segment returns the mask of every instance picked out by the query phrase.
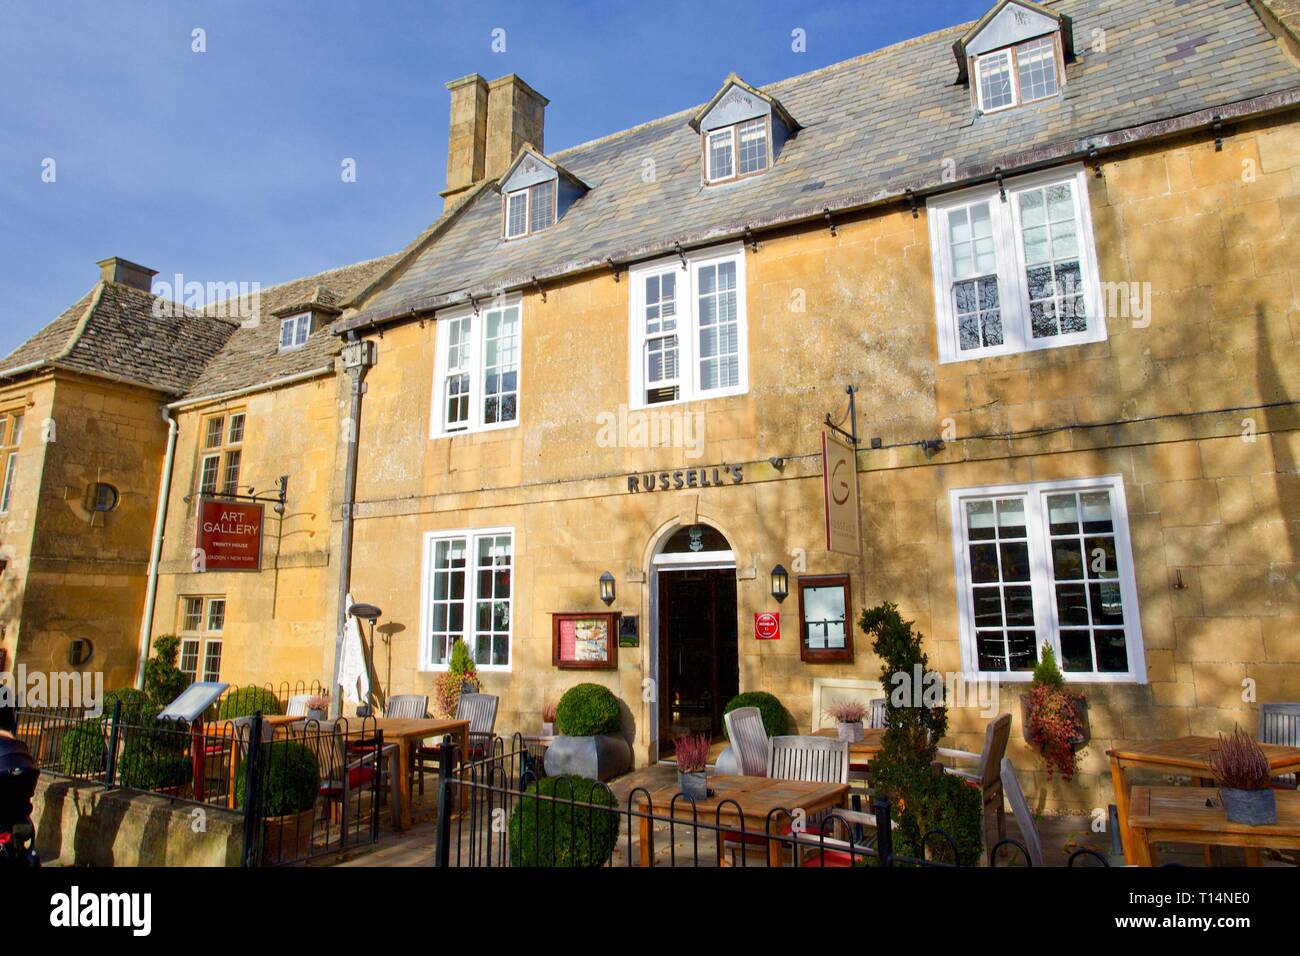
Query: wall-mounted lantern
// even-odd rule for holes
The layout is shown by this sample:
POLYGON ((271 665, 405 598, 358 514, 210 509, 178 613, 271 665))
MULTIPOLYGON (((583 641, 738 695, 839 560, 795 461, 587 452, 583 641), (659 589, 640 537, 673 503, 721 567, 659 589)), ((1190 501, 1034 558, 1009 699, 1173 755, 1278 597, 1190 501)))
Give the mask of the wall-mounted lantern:
POLYGON ((610 572, 606 571, 600 576, 599 583, 599 588, 600 598, 607 607, 612 604, 615 598, 615 580, 613 576, 610 572))
POLYGON ((783 602, 789 593, 789 579, 788 572, 781 564, 777 564, 771 571, 771 595, 779 602, 783 602))

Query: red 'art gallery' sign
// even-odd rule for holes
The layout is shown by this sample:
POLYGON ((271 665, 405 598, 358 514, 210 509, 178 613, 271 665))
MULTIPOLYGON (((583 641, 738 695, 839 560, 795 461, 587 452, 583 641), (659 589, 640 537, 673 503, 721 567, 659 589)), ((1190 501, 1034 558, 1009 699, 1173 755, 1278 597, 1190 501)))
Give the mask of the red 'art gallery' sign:
POLYGON ((194 561, 195 571, 255 571, 261 568, 262 534, 264 507, 257 503, 200 498, 194 561))

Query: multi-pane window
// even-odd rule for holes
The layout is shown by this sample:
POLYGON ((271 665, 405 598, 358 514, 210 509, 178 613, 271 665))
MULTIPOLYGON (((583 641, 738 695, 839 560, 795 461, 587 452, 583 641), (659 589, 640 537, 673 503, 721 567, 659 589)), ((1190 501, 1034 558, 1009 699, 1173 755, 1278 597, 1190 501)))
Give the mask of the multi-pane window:
POLYGON ((438 340, 433 437, 459 432, 508 426, 517 423, 519 412, 521 345, 521 305, 516 301, 502 306, 481 309, 480 314, 462 313, 437 318, 438 340))
POLYGON ((553 225, 556 217, 556 180, 553 179, 507 193, 503 198, 504 234, 506 239, 515 239, 541 231, 553 225))
POLYGON ((281 324, 279 346, 279 351, 288 351, 300 348, 305 345, 311 332, 312 320, 312 314, 308 312, 298 315, 282 319, 281 324))
POLYGON ((1057 42, 1054 35, 1041 37, 977 56, 975 63, 975 83, 978 108, 987 113, 1055 96, 1060 90, 1058 64, 1057 42))
POLYGON ((11 507, 19 457, 19 448, 23 434, 24 414, 9 414, 0 416, 0 459, 3 463, 3 483, 0 487, 0 513, 8 513, 11 507))
POLYGON ((995 184, 936 199, 929 202, 939 334, 940 358, 943 362, 1095 341, 1105 338, 1100 289, 1087 200, 1087 186, 1081 168, 1066 173, 1052 172, 1005 182, 1005 201, 995 184))
POLYGON ((225 597, 183 596, 181 600, 180 617, 180 640, 179 668, 190 680, 219 681, 222 644, 221 636, 224 629, 226 602, 225 597))
POLYGON ((238 495, 242 458, 242 443, 244 439, 246 416, 243 411, 215 415, 205 419, 201 427, 202 444, 199 466, 199 492, 205 495, 238 495))
POLYGON ((468 427, 470 419, 470 390, 471 374, 470 370, 472 319, 469 315, 461 318, 448 320, 446 327, 447 342, 446 347, 446 373, 444 379, 444 426, 447 431, 463 430, 468 427))
POLYGON ((448 664, 454 640, 464 640, 477 667, 505 669, 510 665, 511 615, 513 587, 513 530, 495 529, 490 531, 429 534, 426 540, 425 665, 438 670, 448 664))
POLYGON ((707 182, 715 183, 754 174, 768 168, 770 151, 768 118, 760 117, 733 125, 706 132, 704 139, 707 182))
POLYGON ((677 331, 677 307, 676 303, 677 271, 664 272, 644 277, 645 385, 646 403, 677 400, 680 396, 679 373, 679 347, 677 331))
POLYGON ((959 587, 964 662, 967 670, 1008 675, 1029 675, 1043 645, 1051 645, 1063 671, 1071 680, 1143 679, 1144 669, 1122 479, 1110 477, 1088 481, 1044 483, 1006 488, 953 491, 954 547, 959 587))
POLYGON ((688 268, 683 271, 680 260, 651 263, 633 270, 631 305, 632 377, 631 389, 633 406, 742 393, 747 388, 743 253, 732 249, 720 253, 713 249, 688 258, 688 268))

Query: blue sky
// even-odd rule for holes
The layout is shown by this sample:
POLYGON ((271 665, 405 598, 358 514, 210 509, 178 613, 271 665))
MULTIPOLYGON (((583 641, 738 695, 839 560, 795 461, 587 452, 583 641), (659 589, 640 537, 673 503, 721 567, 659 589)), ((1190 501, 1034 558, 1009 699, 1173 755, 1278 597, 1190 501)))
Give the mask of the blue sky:
POLYGON ((768 83, 982 15, 993 0, 929 0, 925 2, 778 3, 765 0, 587 4, 392 2, 131 0, 0 0, 0 355, 6 354, 84 294, 98 277, 94 261, 115 254, 159 270, 159 280, 275 283, 398 250, 438 215, 445 180, 448 107, 445 81, 476 71, 491 79, 515 71, 548 98, 545 142, 551 152, 704 102, 732 69, 754 84, 768 83), (342 182, 341 163, 355 159, 357 182, 342 182), (205 30, 206 53, 192 52, 194 29, 205 30), (792 51, 794 29, 806 31, 806 52, 792 51), (505 52, 493 52, 493 30, 504 30, 505 52), (55 182, 41 181, 48 159, 54 160, 55 182))

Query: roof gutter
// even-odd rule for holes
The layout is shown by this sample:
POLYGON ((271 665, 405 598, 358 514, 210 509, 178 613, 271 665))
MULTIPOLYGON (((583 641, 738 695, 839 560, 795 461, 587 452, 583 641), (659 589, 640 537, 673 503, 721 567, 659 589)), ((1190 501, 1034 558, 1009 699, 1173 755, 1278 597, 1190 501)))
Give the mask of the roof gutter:
POLYGON ((261 391, 287 386, 334 373, 334 363, 325 366, 279 378, 259 384, 202 397, 182 399, 167 405, 167 410, 184 410, 195 406, 239 397, 261 391))
POLYGON ((816 207, 803 207, 790 213, 714 229, 645 246, 634 247, 600 259, 575 260, 550 271, 514 276, 485 288, 457 290, 409 302, 395 312, 371 314, 363 312, 335 323, 330 330, 337 336, 353 331, 368 332, 389 324, 425 316, 441 308, 487 298, 500 293, 536 289, 540 281, 566 278, 593 271, 621 270, 634 263, 674 254, 678 247, 687 250, 826 219, 832 213, 851 213, 955 190, 1066 162, 1091 159, 1138 144, 1157 141, 1209 128, 1228 121, 1262 118, 1300 106, 1300 87, 1160 121, 1115 130, 1008 155, 997 163, 968 167, 958 179, 945 182, 941 176, 909 185, 890 184, 875 192, 860 194, 816 207))

